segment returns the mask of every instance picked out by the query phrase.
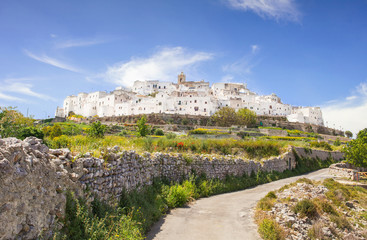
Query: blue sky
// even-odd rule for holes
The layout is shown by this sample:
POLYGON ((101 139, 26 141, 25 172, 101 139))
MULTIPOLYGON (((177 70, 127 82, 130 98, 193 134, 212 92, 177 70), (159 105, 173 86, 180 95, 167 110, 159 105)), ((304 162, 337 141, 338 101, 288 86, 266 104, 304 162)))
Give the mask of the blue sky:
POLYGON ((0 5, 0 106, 17 106, 25 115, 27 111, 38 119, 53 116, 56 108, 67 95, 100 90, 112 91, 117 85, 129 86, 136 80, 155 79, 175 82, 177 74, 182 71, 186 72, 188 80, 205 80, 211 83, 225 81, 247 83, 249 89, 262 94, 276 93, 285 103, 304 106, 322 106, 328 126, 356 132, 367 126, 367 14, 367 0, 346 1, 342 0, 199 0, 142 0, 126 1, 64 0, 23 1, 1 0, 0 5))

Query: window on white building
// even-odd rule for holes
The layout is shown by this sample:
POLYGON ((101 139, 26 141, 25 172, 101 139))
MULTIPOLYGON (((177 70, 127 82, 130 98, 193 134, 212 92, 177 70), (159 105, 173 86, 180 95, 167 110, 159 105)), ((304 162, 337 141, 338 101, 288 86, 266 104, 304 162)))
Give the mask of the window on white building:
POLYGON ((197 111, 199 110, 199 107, 194 107, 194 110, 197 111))

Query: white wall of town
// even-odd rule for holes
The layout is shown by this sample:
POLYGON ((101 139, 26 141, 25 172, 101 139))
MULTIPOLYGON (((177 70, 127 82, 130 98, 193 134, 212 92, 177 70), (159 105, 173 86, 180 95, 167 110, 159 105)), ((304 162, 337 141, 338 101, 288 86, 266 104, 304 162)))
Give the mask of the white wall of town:
POLYGON ((247 89, 246 84, 240 83, 215 83, 210 86, 209 82, 201 81, 186 81, 186 77, 184 73, 178 75, 177 83, 167 82, 162 82, 157 80, 139 81, 135 81, 132 87, 128 89, 120 87, 109 93, 102 91, 87 93, 80 93, 76 96, 72 95, 65 98, 62 108, 58 107, 56 111, 56 116, 61 117, 66 117, 70 112, 87 117, 99 115, 98 117, 146 114, 156 113, 181 114, 208 116, 213 114, 222 107, 228 106, 237 110, 241 108, 246 108, 256 112, 257 115, 278 116, 286 116, 290 122, 297 122, 324 125, 321 109, 318 107, 297 107, 282 103, 280 98, 276 94, 266 95, 259 95, 247 89))

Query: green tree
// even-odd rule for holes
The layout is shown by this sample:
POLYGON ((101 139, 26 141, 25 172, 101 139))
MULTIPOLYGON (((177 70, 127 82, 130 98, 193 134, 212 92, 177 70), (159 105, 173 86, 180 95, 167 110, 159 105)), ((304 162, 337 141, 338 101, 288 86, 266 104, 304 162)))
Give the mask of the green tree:
POLYGON ((238 117, 234 109, 229 107, 223 107, 213 114, 212 118, 216 125, 227 127, 234 125, 238 123, 238 117))
POLYGON ((346 160, 350 163, 357 167, 367 167, 367 128, 366 128, 358 132, 356 139, 349 142, 347 147, 342 151, 344 151, 346 160))
POLYGON ((33 126, 34 119, 22 116, 24 115, 15 109, 17 108, 11 107, 0 107, 0 136, 4 138, 9 137, 19 137, 20 131, 24 128, 33 126))
POLYGON ((246 126, 251 125, 256 123, 256 114, 255 112, 245 108, 242 108, 237 111, 238 124, 246 126))
POLYGON ((352 132, 348 130, 349 131, 345 131, 345 135, 349 138, 350 138, 354 135, 353 134, 352 132))
POLYGON ((98 138, 103 138, 106 130, 106 125, 101 124, 101 123, 102 122, 98 121, 90 124, 89 129, 87 131, 88 136, 98 138))
POLYGON ((146 123, 146 117, 144 116, 142 116, 140 120, 137 121, 138 135, 142 137, 144 137, 148 135, 150 130, 149 131, 149 127, 146 123))

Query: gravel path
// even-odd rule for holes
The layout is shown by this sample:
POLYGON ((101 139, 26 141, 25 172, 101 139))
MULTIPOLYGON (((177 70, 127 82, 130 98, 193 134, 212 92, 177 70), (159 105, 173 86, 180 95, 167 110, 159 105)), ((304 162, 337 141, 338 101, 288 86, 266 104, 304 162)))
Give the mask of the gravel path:
POLYGON ((231 193, 223 194, 207 198, 200 199, 186 207, 172 210, 170 214, 167 215, 154 225, 151 231, 147 234, 147 239, 164 240, 234 240, 240 239, 245 240, 260 239, 257 231, 257 227, 253 220, 253 210, 257 201, 266 195, 271 190, 277 189, 302 177, 306 177, 315 180, 321 180, 332 177, 328 173, 328 169, 323 169, 311 173, 300 176, 288 178, 257 186, 253 188, 231 193))

